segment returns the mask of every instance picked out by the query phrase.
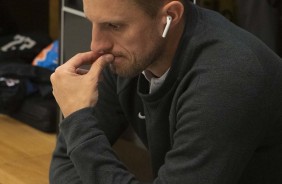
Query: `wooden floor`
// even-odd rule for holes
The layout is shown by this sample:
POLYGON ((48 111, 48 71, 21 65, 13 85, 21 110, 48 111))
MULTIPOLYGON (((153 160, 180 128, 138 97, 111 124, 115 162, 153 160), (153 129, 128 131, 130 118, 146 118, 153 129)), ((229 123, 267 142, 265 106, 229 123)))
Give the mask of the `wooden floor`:
POLYGON ((22 123, 0 114, 0 184, 45 184, 49 183, 48 179, 48 175, 51 156, 53 149, 54 149, 56 136, 55 134, 47 134, 40 131, 34 129, 22 123))

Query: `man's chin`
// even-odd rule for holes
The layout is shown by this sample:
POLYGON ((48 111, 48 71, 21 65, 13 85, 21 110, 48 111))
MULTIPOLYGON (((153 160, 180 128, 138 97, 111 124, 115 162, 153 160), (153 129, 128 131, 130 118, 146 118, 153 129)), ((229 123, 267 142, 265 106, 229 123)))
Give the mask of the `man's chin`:
POLYGON ((110 64, 110 68, 112 72, 120 77, 127 78, 131 78, 139 75, 141 72, 134 72, 129 70, 121 69, 117 67, 113 64, 110 64))

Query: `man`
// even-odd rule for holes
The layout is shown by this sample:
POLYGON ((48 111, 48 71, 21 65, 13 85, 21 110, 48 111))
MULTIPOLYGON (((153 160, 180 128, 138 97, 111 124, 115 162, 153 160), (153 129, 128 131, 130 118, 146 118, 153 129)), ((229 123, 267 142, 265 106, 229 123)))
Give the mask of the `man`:
POLYGON ((210 184, 277 184, 282 182, 282 65, 280 58, 255 37, 237 27, 215 12, 199 8, 188 1, 166 0, 84 0, 84 12, 93 25, 91 51, 77 55, 58 68, 51 77, 53 92, 65 118, 60 124, 60 131, 56 148, 54 152, 50 170, 50 181, 57 184, 72 183, 116 184, 135 183, 145 183, 135 178, 115 155, 111 146, 130 123, 150 153, 154 177, 153 183, 164 184, 210 184), (78 68, 85 63, 92 63, 89 72, 78 68))

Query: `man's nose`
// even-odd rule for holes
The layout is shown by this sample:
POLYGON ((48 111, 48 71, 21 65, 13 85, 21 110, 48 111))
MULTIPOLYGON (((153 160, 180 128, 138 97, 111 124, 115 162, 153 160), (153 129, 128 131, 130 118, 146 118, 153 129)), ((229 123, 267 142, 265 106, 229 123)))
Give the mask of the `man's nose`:
POLYGON ((111 50, 113 45, 109 35, 107 35, 107 33, 101 30, 98 29, 100 28, 92 28, 92 34, 91 49, 93 52, 101 54, 107 53, 111 50))

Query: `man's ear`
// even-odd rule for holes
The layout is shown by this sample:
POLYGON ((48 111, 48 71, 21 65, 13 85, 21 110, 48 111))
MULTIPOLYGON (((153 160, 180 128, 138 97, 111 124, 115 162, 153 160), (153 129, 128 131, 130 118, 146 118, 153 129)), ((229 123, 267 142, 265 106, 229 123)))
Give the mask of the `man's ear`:
POLYGON ((165 5, 164 6, 162 9, 162 14, 163 16, 162 21, 163 21, 165 25, 167 21, 167 16, 171 16, 172 20, 171 21, 171 27, 173 27, 179 23, 183 16, 184 12, 184 5, 179 1, 171 1, 165 5))

